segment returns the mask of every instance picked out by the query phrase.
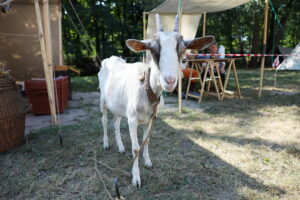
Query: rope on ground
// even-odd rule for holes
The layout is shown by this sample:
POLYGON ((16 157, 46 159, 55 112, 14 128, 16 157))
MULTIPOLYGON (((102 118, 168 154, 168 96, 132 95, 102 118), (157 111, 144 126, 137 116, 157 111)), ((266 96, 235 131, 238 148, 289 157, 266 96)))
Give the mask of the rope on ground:
POLYGON ((111 194, 107 188, 107 187, 103 178, 97 166, 96 157, 96 151, 94 150, 95 167, 95 170, 97 174, 98 175, 100 180, 102 183, 104 187, 105 191, 107 194, 109 198, 109 199, 114 200, 114 199, 111 194))
POLYGON ((100 161, 95 159, 96 158, 92 158, 91 160, 97 163, 98 164, 99 164, 111 170, 112 171, 116 171, 123 174, 127 176, 131 176, 131 174, 125 171, 120 170, 123 168, 118 169, 114 168, 113 168, 106 164, 100 161))

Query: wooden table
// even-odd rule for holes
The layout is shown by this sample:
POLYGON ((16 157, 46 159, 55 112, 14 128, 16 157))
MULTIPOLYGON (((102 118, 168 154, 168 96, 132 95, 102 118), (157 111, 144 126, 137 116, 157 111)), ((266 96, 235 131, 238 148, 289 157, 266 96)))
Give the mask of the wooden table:
POLYGON ((223 100, 225 95, 225 91, 227 87, 228 81, 230 75, 231 69, 233 69, 234 75, 236 82, 236 87, 239 97, 240 98, 241 98, 241 94, 239 84, 238 77, 237 75, 235 61, 240 58, 225 58, 221 59, 217 58, 215 59, 209 58, 211 59, 188 59, 186 60, 187 64, 187 67, 191 65, 190 69, 191 69, 189 76, 188 85, 187 87, 186 98, 189 96, 191 97, 198 98, 200 103, 202 99, 204 92, 205 84, 207 80, 212 80, 215 86, 216 91, 218 99, 222 101, 223 100), (195 94, 190 94, 189 91, 190 85, 192 80, 199 80, 199 81, 201 85, 200 96, 194 95, 195 94), (225 82, 223 87, 223 85, 220 77, 219 64, 221 62, 225 62, 229 63, 227 74, 225 78, 225 82), (203 71, 201 65, 201 64, 206 63, 207 63, 204 72, 203 80, 202 81, 201 74, 203 71), (199 75, 199 77, 192 77, 192 72, 193 70, 197 70, 199 75), (219 83, 221 91, 219 91, 219 89, 217 85, 217 78, 218 78, 219 83), (209 73, 209 79, 207 79, 208 71, 212 72, 214 73, 209 73), (216 68, 217 76, 217 77, 216 77, 214 72, 216 68))

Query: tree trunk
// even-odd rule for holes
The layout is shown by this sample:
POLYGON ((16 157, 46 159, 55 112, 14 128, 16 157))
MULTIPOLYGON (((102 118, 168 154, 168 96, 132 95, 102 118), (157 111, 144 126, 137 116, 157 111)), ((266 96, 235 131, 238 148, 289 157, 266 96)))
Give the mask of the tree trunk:
MULTIPOLYGON (((282 26, 282 30, 281 28, 277 21, 273 21, 275 20, 275 15, 276 14, 272 13, 271 23, 269 28, 271 29, 269 33, 269 40, 267 48, 267 52, 269 53, 273 53, 273 50, 280 44, 280 40, 282 40, 284 35, 285 27, 288 20, 288 18, 293 6, 293 3, 298 0, 288 0, 285 5, 284 9, 280 10, 283 12, 277 12, 277 16, 278 15, 280 14, 281 18, 279 20, 282 26), (274 25, 276 26, 275 31, 274 29, 274 25)), ((266 61, 268 65, 271 65, 272 60, 271 58, 273 57, 269 57, 266 61)), ((277 11, 280 9, 276 8, 274 9, 277 11)), ((281 4, 277 5, 280 6, 281 4)))
MULTIPOLYGON (((254 14, 254 22, 252 34, 252 44, 251 53, 254 54, 259 52, 259 46, 260 26, 260 17, 257 13, 255 16, 254 14)), ((251 57, 251 60, 249 66, 251 68, 257 67, 258 65, 258 57, 251 57)))

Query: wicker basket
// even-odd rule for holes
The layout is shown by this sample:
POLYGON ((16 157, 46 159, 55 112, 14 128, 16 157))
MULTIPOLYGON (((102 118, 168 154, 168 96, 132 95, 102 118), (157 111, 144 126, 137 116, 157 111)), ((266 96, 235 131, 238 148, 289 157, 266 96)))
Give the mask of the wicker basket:
POLYGON ((15 146, 20 145, 23 141, 24 137, 25 125, 25 111, 23 102, 19 91, 19 87, 15 83, 14 78, 0 78, 0 152, 3 152, 15 146))

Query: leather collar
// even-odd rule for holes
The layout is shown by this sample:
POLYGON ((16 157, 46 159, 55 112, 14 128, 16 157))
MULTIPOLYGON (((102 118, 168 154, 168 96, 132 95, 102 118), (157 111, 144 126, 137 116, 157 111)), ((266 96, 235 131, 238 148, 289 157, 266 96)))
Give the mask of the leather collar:
POLYGON ((155 119, 157 115, 157 108, 160 101, 160 95, 158 98, 156 95, 153 91, 150 85, 150 77, 151 69, 150 66, 147 72, 145 77, 146 89, 146 93, 152 107, 153 111, 152 117, 155 119))

